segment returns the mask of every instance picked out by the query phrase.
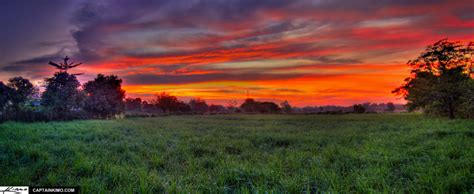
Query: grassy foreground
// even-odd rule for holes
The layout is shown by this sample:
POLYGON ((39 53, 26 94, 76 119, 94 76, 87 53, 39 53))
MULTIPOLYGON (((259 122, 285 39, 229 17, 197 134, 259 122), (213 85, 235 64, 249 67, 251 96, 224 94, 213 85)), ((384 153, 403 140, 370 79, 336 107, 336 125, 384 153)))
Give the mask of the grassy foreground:
POLYGON ((305 116, 279 115, 227 115, 205 116, 174 116, 154 118, 139 118, 119 120, 100 120, 40 123, 0 123, 0 185, 79 186, 84 193, 110 192, 127 193, 183 192, 187 191, 222 192, 270 191, 295 193, 326 191, 348 193, 387 192, 474 193, 474 121, 430 118, 414 114, 373 114, 369 115, 309 115, 305 116))

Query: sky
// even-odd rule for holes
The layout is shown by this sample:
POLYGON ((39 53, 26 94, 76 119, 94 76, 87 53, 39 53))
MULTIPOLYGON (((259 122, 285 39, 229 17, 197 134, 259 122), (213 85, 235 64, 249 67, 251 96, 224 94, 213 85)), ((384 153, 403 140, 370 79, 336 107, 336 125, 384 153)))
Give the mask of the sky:
POLYGON ((225 105, 239 102, 248 97, 277 102, 287 101, 296 106, 341 105, 368 102, 387 102, 404 103, 403 99, 392 94, 392 90, 403 83, 403 79, 409 76, 407 61, 417 56, 426 46, 444 38, 454 41, 474 41, 474 0, 244 0, 47 0, 0 0, 0 80, 5 81, 14 76, 22 76, 41 86, 45 77, 51 77, 55 70, 48 62, 53 61, 58 62, 67 55, 75 62, 83 62, 71 73, 85 73, 77 77, 83 83, 92 79, 99 73, 117 75, 123 79, 123 86, 128 97, 152 98, 155 93, 168 92, 185 101, 194 97, 199 97, 211 103, 225 105))

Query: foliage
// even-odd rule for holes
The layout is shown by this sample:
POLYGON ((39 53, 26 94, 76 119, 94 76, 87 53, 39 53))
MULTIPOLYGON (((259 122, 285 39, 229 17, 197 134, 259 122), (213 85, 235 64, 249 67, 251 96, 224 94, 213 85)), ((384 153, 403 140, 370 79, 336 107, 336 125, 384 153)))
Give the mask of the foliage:
POLYGON ((458 42, 450 42, 446 39, 443 39, 430 46, 415 59, 408 62, 411 68, 412 76, 405 79, 405 84, 395 90, 394 93, 401 95, 408 101, 409 110, 422 109, 427 113, 454 118, 456 114, 461 114, 460 110, 463 103, 463 96, 467 89, 460 86, 466 86, 466 82, 471 79, 469 74, 472 61, 471 57, 474 50, 469 46, 464 46, 458 42))
POLYGON ((245 99, 244 103, 241 104, 240 109, 245 112, 255 112, 258 110, 256 110, 258 105, 258 101, 257 103, 254 99, 250 98, 246 98, 248 99, 245 99))
POLYGON ((209 111, 209 107, 205 101, 199 98, 194 98, 196 99, 192 99, 189 101, 189 105, 192 111, 196 113, 201 113, 201 114, 209 111))
POLYGON ((292 111, 292 107, 286 99, 285 101, 283 101, 280 105, 282 112, 287 113, 291 113, 292 111))
POLYGON ((474 119, 474 80, 472 79, 464 83, 466 85, 460 86, 465 89, 461 97, 462 104, 460 106, 460 110, 459 110, 462 116, 462 117, 467 118, 474 119))
POLYGON ((214 105, 209 106, 209 111, 212 113, 225 113, 227 111, 226 107, 225 107, 221 105, 216 105, 212 104, 214 105))
POLYGON ((280 111, 280 109, 278 105, 272 102, 262 102, 256 101, 253 99, 249 98, 244 101, 244 103, 239 107, 245 112, 250 112, 257 113, 255 112, 262 113, 275 113, 280 111))
POLYGON ((161 93, 156 95, 154 99, 150 102, 162 110, 166 113, 173 112, 177 112, 179 109, 180 102, 177 98, 177 97, 164 92, 161 93))
POLYGON ((121 87, 122 80, 115 75, 105 76, 99 73, 96 78, 92 81, 85 83, 83 87, 87 97, 86 97, 84 109, 94 116, 94 117, 107 118, 120 114, 124 112, 125 106, 123 100, 125 96, 125 91, 121 87))
POLYGON ((395 107, 394 103, 390 102, 388 103, 387 103, 386 107, 387 105, 387 109, 385 109, 389 112, 394 112, 396 107, 395 107))
POLYGON ((10 96, 12 92, 12 88, 9 87, 2 82, 0 80, 0 112, 4 113, 3 112, 5 108, 6 108, 10 101, 10 96))
POLYGON ((178 101, 177 106, 177 108, 178 112, 183 113, 190 113, 192 110, 189 104, 187 104, 181 101, 178 101))
POLYGON ((140 98, 126 98, 124 104, 125 102, 125 109, 128 111, 141 111, 143 110, 142 99, 140 98))
POLYGON ((365 113, 366 111, 366 107, 365 109, 364 105, 360 104, 354 104, 353 107, 353 112, 356 113, 365 113))
POLYGON ((75 115, 83 105, 84 98, 84 94, 78 89, 80 84, 75 75, 72 75, 65 72, 56 72, 53 77, 45 79, 46 83, 45 88, 46 88, 42 95, 41 103, 46 109, 47 114, 50 119, 54 119, 65 120, 72 119, 76 118, 75 115))
POLYGON ((11 87, 9 98, 13 108, 17 113, 20 109, 20 106, 25 104, 29 99, 35 92, 35 89, 33 85, 29 80, 22 77, 16 77, 9 79, 9 83, 7 85, 10 89, 11 87))
POLYGON ((0 181, 3 185, 80 185, 82 193, 473 193, 474 149, 474 124, 473 120, 451 120, 428 117, 417 114, 352 114, 348 115, 225 115, 203 116, 177 116, 115 120, 96 120, 38 123, 31 124, 8 122, 0 125, 0 142, 2 175, 0 181))

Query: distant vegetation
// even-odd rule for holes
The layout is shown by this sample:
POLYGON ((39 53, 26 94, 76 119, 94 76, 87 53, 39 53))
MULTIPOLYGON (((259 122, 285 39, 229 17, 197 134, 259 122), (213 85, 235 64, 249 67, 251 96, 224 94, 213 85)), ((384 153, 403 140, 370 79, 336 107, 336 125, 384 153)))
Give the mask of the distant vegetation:
MULTIPOLYGON (((81 75, 67 72, 83 63, 69 63, 67 57, 59 64, 50 61, 50 64, 59 70, 50 78, 45 79, 44 92, 40 94, 38 89, 27 79, 20 77, 11 78, 7 84, 0 82, 0 120, 37 121, 82 119, 93 118, 114 118, 127 116, 147 116, 177 114, 215 114, 238 113, 254 113, 273 114, 277 113, 290 114, 333 114, 356 113, 395 112, 405 111, 406 107, 390 103, 384 104, 364 103, 346 107, 340 106, 294 107, 287 101, 280 103, 260 101, 250 98, 246 99, 239 107, 235 101, 226 107, 221 105, 208 105, 205 100, 198 98, 192 99, 188 102, 184 102, 171 94, 163 92, 155 95, 152 100, 146 101, 139 98, 125 98, 125 91, 121 88, 122 80, 114 75, 107 76, 100 74, 93 80, 81 85, 76 76, 81 75)), ((444 116, 451 118, 474 118, 474 89, 472 57, 474 47, 472 42, 466 46, 456 42, 450 42, 444 39, 430 46, 417 58, 408 62, 411 68, 411 77, 405 79, 405 83, 393 92, 407 99, 409 111, 420 110, 428 114, 444 116)))
POLYGON ((0 125, 1 172, 0 183, 5 185, 80 186, 82 193, 377 193, 473 193, 474 167, 474 120, 452 120, 428 117, 418 114, 361 114, 339 115, 243 115, 234 114, 210 116, 175 116, 148 118, 134 118, 115 120, 96 120, 38 123, 31 124, 25 123, 7 122, 0 125))
MULTIPOLYGON (((334 106, 306 107, 302 108, 292 107, 288 101, 284 101, 279 105, 273 102, 258 101, 248 97, 240 106, 234 101, 226 107, 221 105, 207 104, 205 100, 198 98, 192 99, 188 102, 184 102, 171 94, 163 92, 155 95, 153 99, 145 101, 140 98, 125 98, 125 92, 121 87, 122 80, 114 75, 107 76, 100 74, 94 79, 81 85, 77 78, 78 75, 67 72, 83 63, 69 63, 67 57, 59 64, 51 62, 49 64, 60 70, 51 77, 45 79, 44 92, 40 93, 38 89, 27 79, 20 77, 11 78, 7 84, 0 82, 0 121, 10 120, 21 121, 42 121, 99 118, 106 119, 126 116, 135 117, 143 117, 174 114, 223 114, 234 113, 289 114, 301 114, 328 113, 332 114, 378 112, 393 112, 396 107, 388 108, 394 103, 382 104, 376 104, 366 103, 355 107, 362 107, 358 109, 351 107, 334 106)), ((399 110, 405 108, 398 106, 399 110)))

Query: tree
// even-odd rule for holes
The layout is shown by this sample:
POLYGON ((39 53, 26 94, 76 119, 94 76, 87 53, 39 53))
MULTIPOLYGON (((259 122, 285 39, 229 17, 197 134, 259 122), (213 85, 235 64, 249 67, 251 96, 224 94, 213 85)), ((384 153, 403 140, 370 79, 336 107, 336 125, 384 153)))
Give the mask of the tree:
POLYGON ((292 108, 288 101, 286 100, 280 104, 280 106, 283 112, 286 113, 290 113, 292 112, 292 108))
POLYGON ((191 107, 189 107, 191 106, 181 101, 178 101, 177 106, 177 110, 182 113, 188 113, 192 111, 191 107))
POLYGON ((360 104, 354 104, 353 107, 353 112, 356 113, 362 113, 366 112, 366 107, 365 109, 364 105, 360 104))
MULTIPOLYGON (((49 63, 50 65, 55 67, 61 72, 66 72, 66 74, 68 70, 72 68, 76 67, 82 64, 83 63, 77 63, 77 64, 73 62, 72 63, 68 63, 69 58, 68 57, 67 55, 63 60, 65 61, 58 64, 50 61, 49 63)), ((78 75, 80 74, 76 74, 74 75, 78 75)))
POLYGON ((41 99, 41 104, 47 109, 48 113, 50 119, 71 119, 73 116, 73 111, 81 108, 83 103, 84 97, 83 93, 78 89, 80 84, 75 75, 72 75, 65 72, 56 72, 53 77, 45 79, 46 83, 45 87, 46 87, 41 99))
POLYGON ((387 106, 386 111, 390 112, 394 112, 395 110, 395 106, 392 102, 388 102, 386 106, 386 108, 387 106))
POLYGON ((35 92, 35 89, 32 83, 27 79, 20 77, 16 77, 9 79, 9 83, 6 85, 10 88, 11 88, 10 92, 9 99, 16 114, 19 112, 21 105, 24 105, 30 98, 35 92))
POLYGON ((220 105, 212 105, 210 106, 209 107, 209 111, 212 113, 222 113, 226 112, 226 108, 224 106, 220 105))
POLYGON ((99 73, 95 79, 84 84, 84 90, 86 94, 85 106, 85 110, 96 117, 105 118, 109 118, 115 115, 123 113, 125 109, 125 106, 123 101, 125 96, 125 91, 121 87, 122 80, 115 75, 105 76, 99 73))
POLYGON ((404 84, 392 92, 402 96, 407 99, 408 110, 423 109, 425 113, 446 116, 450 118, 454 118, 461 108, 463 101, 462 97, 468 88, 463 88, 470 79, 470 66, 472 63, 472 54, 473 50, 469 46, 464 46, 459 42, 449 42, 446 38, 427 47, 425 51, 421 53, 419 57, 408 62, 411 69, 411 77, 406 78, 404 84))
POLYGON ((5 107, 6 108, 10 101, 10 96, 12 92, 12 88, 9 87, 2 82, 0 80, 0 111, 3 115, 4 111, 5 107))
POLYGON ((280 108, 276 103, 272 102, 258 102, 257 105, 257 111, 261 113, 275 113, 280 111, 280 108))
POLYGON ((178 106, 180 103, 176 96, 173 96, 167 93, 163 92, 161 93, 156 95, 155 98, 156 99, 153 99, 151 103, 165 112, 165 113, 174 112, 178 111, 178 106))
POLYGON ((125 101, 125 106, 127 111, 142 111, 143 107, 142 103, 142 99, 140 98, 126 98, 125 101))
POLYGON ((244 103, 240 105, 241 110, 245 112, 255 112, 257 111, 257 107, 258 101, 257 103, 254 99, 250 98, 246 98, 248 99, 245 99, 244 103))
POLYGON ((201 114, 209 111, 209 107, 205 101, 199 98, 194 98, 196 99, 192 99, 189 101, 189 105, 192 111, 196 113, 201 113, 201 114))
POLYGON ((239 107, 245 112, 251 112, 270 113, 274 113, 280 111, 280 107, 276 104, 272 102, 262 102, 256 101, 250 98, 249 98, 245 100, 245 102, 239 107))
POLYGON ((460 112, 462 116, 462 117, 467 118, 474 119, 474 79, 470 79, 470 80, 466 82, 464 86, 461 87, 465 88, 465 91, 461 97, 462 104, 461 105, 460 112))

